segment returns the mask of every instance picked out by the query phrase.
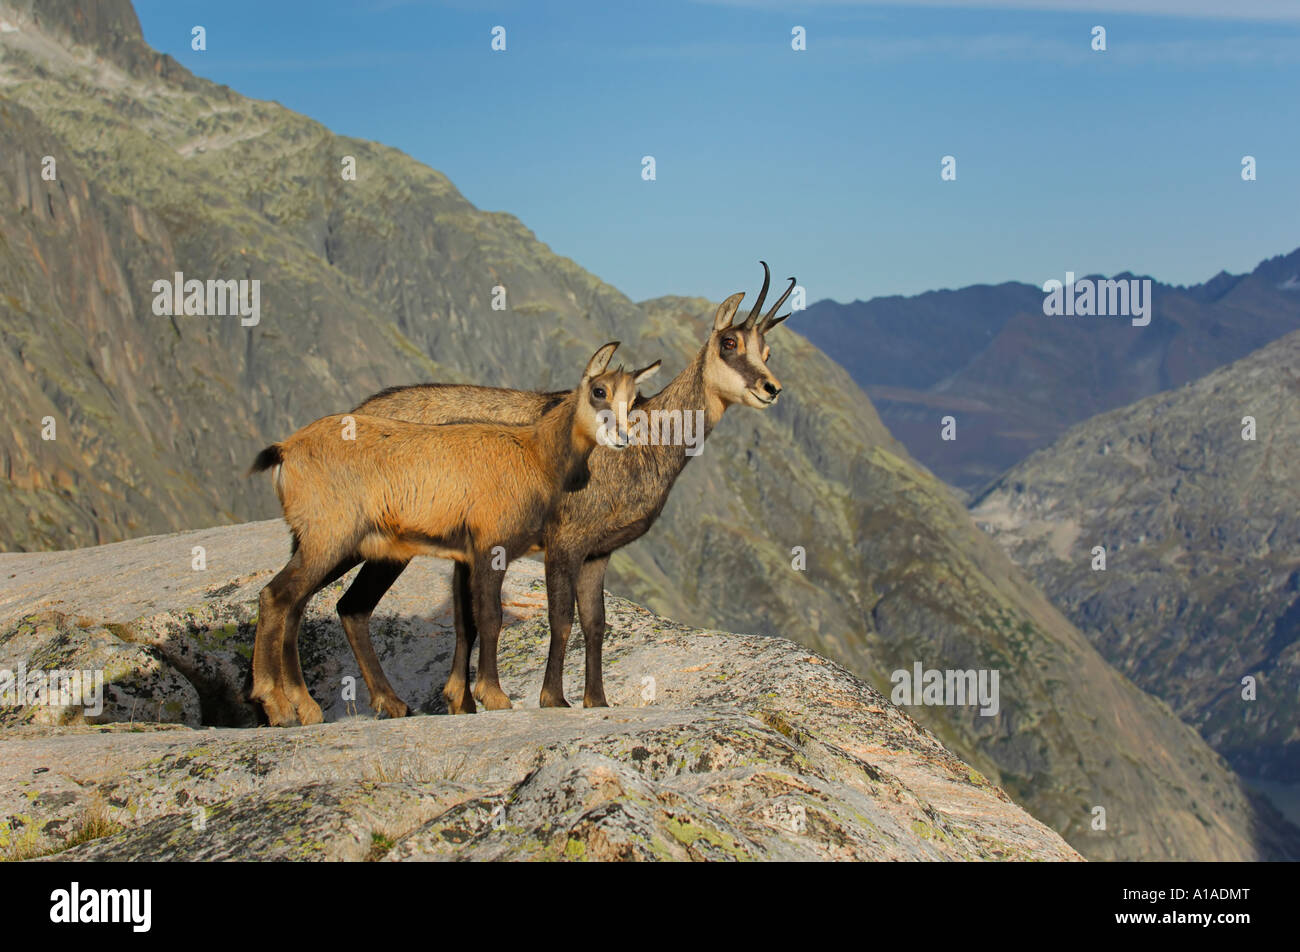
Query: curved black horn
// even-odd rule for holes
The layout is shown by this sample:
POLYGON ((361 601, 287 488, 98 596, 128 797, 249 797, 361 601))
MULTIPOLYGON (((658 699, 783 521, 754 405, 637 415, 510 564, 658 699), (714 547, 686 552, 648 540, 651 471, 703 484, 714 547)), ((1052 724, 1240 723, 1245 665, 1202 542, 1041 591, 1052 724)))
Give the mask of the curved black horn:
POLYGON ((763 304, 770 285, 770 271, 765 261, 760 261, 764 269, 764 279, 762 287, 752 309, 741 327, 748 328, 753 326, 756 319, 761 313, 763 304))
POLYGON ((784 317, 774 320, 776 313, 781 307, 792 292, 796 285, 796 278, 789 277, 790 285, 773 306, 765 315, 759 325, 760 332, 764 333, 786 318, 784 317))

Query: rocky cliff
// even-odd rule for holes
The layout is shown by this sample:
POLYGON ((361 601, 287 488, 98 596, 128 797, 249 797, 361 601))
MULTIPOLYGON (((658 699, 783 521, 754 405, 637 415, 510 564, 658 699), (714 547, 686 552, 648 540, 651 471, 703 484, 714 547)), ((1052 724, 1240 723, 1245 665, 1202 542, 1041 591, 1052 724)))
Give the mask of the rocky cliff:
MULTIPOLYGON (((103 711, 92 719, 74 707, 0 707, 0 853, 13 858, 47 856, 63 859, 282 859, 869 860, 1079 859, 1073 849, 861 680, 827 659, 784 639, 690 629, 612 596, 606 663, 612 709, 537 709, 546 645, 544 585, 537 562, 517 562, 507 580, 502 679, 517 709, 458 717, 446 716, 438 692, 448 672, 453 641, 446 575, 432 559, 413 565, 382 606, 375 633, 383 664, 400 693, 426 715, 384 721, 370 717, 364 683, 352 698, 345 681, 360 677, 332 611, 338 585, 314 601, 302 634, 306 677, 327 711, 327 723, 311 728, 211 727, 255 722, 243 701, 257 592, 288 549, 282 525, 265 523, 143 540, 58 556, 5 556, 3 569, 12 580, 0 642, 0 668, 100 669, 109 673, 103 711), (75 568, 81 581, 55 600, 38 596, 75 568), (215 557, 207 572, 191 569, 194 545, 215 557)), ((569 653, 568 683, 581 683, 581 645, 569 653)))

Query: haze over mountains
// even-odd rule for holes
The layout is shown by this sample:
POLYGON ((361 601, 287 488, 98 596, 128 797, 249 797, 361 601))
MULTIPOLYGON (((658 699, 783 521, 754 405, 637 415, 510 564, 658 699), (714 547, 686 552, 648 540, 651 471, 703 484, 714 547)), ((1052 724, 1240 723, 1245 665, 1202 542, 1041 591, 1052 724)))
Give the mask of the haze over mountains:
MULTIPOLYGON (((1045 316, 1042 288, 1016 282, 931 292, 913 297, 886 297, 844 304, 822 299, 800 316, 800 331, 848 370, 872 399, 886 425, 916 458, 944 480, 969 493, 975 493, 1033 451, 1049 444, 1074 423, 1189 382, 1300 327, 1300 250, 1264 261, 1247 276, 1221 273, 1203 284, 1183 288, 1153 281, 1151 324, 1136 327, 1125 317, 1045 316), (940 419, 950 414, 957 420, 956 440, 941 440, 940 419)), ((1045 275, 1043 280, 1065 278, 1066 266, 1059 275, 1045 275)))
MULTIPOLYGON (((269 485, 242 476, 255 451, 321 415, 351 407, 380 387, 423 380, 468 380, 532 388, 569 387, 595 345, 619 337, 630 361, 663 357, 669 375, 683 366, 705 338, 712 303, 670 296, 638 304, 550 250, 513 216, 477 210, 441 175, 391 148, 341 136, 304 117, 203 80, 145 46, 130 4, 0 0, 0 15, 16 29, 0 33, 0 371, 5 377, 0 541, 6 549, 52 549, 278 514, 269 485), (181 271, 188 277, 261 280, 261 322, 245 328, 236 317, 156 316, 152 283, 181 271), (508 288, 508 311, 489 307, 497 285, 508 288), (343 156, 356 158, 356 181, 340 176, 343 156), (45 155, 56 159, 57 178, 42 178, 45 155), (41 439, 45 417, 55 419, 57 439, 41 439)), ((909 712, 1088 857, 1242 859, 1293 855, 1297 832, 1247 793, 1226 763, 1166 707, 1118 673, 976 525, 947 488, 913 461, 845 371, 798 334, 809 314, 799 314, 769 339, 785 393, 772 411, 732 410, 680 481, 658 526, 613 561, 610 587, 686 624, 786 635, 835 658, 889 694, 889 673, 913 667, 996 669, 1002 674, 1000 713, 984 718, 972 707, 912 707, 909 712), (1091 829, 1096 805, 1107 810, 1107 829, 1091 829), (794 547, 806 549, 806 571, 791 566, 794 547)))

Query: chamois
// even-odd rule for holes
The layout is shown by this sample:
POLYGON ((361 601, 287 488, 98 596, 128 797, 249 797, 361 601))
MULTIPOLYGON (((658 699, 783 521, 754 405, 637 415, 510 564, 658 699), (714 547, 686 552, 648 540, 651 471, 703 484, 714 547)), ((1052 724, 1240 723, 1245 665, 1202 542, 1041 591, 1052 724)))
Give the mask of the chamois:
MULTIPOLYGON (((635 445, 621 453, 596 452, 589 459, 589 479, 582 489, 564 494, 543 532, 551 641, 540 705, 567 707, 562 685, 564 657, 572 626, 575 597, 586 644, 585 707, 608 706, 603 688, 602 649, 605 626, 603 584, 610 553, 642 536, 658 518, 676 479, 690 458, 682 445, 635 445)), ((763 286, 747 318, 732 324, 744 292, 730 295, 716 310, 710 335, 692 362, 658 394, 636 403, 636 409, 665 413, 704 410, 705 437, 732 403, 764 410, 775 402, 782 386, 766 366, 770 354, 765 335, 790 315, 775 316, 795 286, 795 278, 775 305, 759 318, 770 283, 768 265, 763 261, 763 286)), ((459 385, 425 384, 387 389, 364 401, 356 411, 426 424, 482 419, 486 410, 494 422, 531 422, 567 397, 565 392, 544 393, 459 385)), ((391 716, 405 715, 407 708, 388 683, 369 640, 369 619, 376 605, 404 568, 404 563, 366 562, 337 607, 367 684, 375 709, 391 716)), ((456 659, 466 662, 477 635, 470 566, 457 561, 453 578, 454 619, 458 638, 456 659)), ((474 695, 482 700, 489 686, 480 669, 474 695)), ((449 684, 468 681, 468 668, 454 668, 449 684)), ((463 710, 474 710, 471 699, 463 710)))
MULTIPOLYGON (((627 414, 639 381, 656 371, 658 362, 636 372, 606 369, 618 342, 605 344, 590 358, 579 385, 528 425, 482 423, 436 426, 357 413, 324 417, 260 452, 250 472, 272 469, 274 485, 293 538, 293 557, 261 592, 253 662, 253 699, 260 702, 271 725, 320 723, 322 716, 303 679, 296 643, 301 616, 310 596, 363 561, 395 575, 417 554, 435 554, 472 568, 472 585, 465 593, 482 636, 479 675, 487 708, 510 707, 495 675, 495 653, 501 618, 500 594, 504 564, 537 547, 545 521, 565 490, 586 478, 586 463, 598 441, 620 450, 628 445, 627 414)), ((473 704, 466 678, 457 683, 453 675, 444 692, 453 711, 473 704)), ((347 631, 363 668, 374 652, 347 631)), ((458 639, 457 670, 468 670, 468 647, 458 639)))

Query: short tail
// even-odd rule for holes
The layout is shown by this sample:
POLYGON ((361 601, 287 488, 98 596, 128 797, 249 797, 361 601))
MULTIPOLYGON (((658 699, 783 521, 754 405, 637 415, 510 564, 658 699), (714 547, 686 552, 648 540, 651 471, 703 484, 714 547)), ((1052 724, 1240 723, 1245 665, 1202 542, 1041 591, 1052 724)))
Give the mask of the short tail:
POLYGON ((283 454, 279 443, 267 447, 258 454, 248 472, 248 476, 270 469, 283 463, 283 454))

